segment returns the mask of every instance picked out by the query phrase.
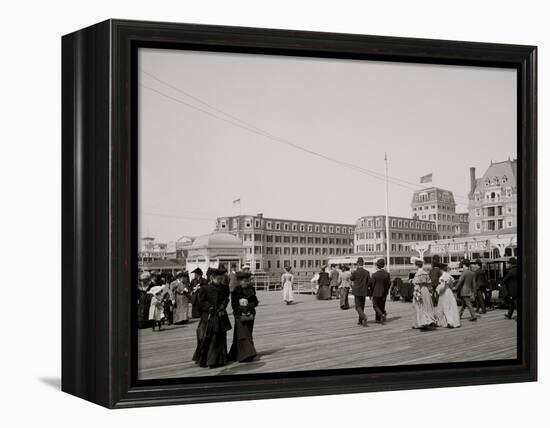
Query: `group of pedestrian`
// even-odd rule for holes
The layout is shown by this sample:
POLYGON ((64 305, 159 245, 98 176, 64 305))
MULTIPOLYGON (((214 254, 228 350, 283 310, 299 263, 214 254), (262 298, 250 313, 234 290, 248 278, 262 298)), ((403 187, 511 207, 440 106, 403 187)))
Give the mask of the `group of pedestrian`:
MULTIPOLYGON (((229 361, 247 362, 252 360, 257 356, 252 335, 258 302, 255 289, 250 282, 251 272, 247 271, 232 272, 229 276, 224 268, 210 268, 207 272, 207 281, 201 281, 197 291, 196 306, 197 314, 200 319, 196 330, 197 344, 192 360, 201 367, 208 367, 212 368, 224 365, 229 361), (234 332, 231 348, 227 352, 227 332, 233 328, 234 332), (233 311, 234 328, 231 324, 227 311, 227 307, 230 303, 233 311)), ((198 267, 194 272, 202 277, 202 271, 198 267)))
MULTIPOLYGON (((415 316, 413 327, 423 330, 427 330, 437 327, 455 328, 460 327, 463 314, 467 309, 470 315, 469 321, 474 322, 479 318, 479 314, 485 314, 491 303, 491 296, 492 290, 482 263, 479 259, 472 263, 467 259, 462 260, 463 271, 456 282, 450 274, 448 265, 440 262, 440 258, 435 254, 432 259, 432 269, 428 272, 423 269, 423 259, 415 259, 415 264, 418 269, 413 280, 414 288, 413 302, 415 310, 415 316), (460 310, 457 302, 457 296, 460 303, 460 310)), ((505 286, 505 297, 508 302, 509 308, 506 318, 511 319, 514 311, 517 306, 518 286, 517 271, 517 260, 512 256, 509 261, 511 267, 499 286, 505 286)))
POLYGON ((248 265, 243 265, 238 273, 234 268, 229 275, 224 268, 208 268, 205 279, 202 269, 197 268, 192 271, 192 281, 187 271, 176 272, 173 282, 167 283, 167 277, 157 272, 142 272, 139 278, 137 310, 138 314, 138 328, 150 328, 154 331, 161 331, 165 323, 179 325, 188 323, 191 318, 199 318, 196 331, 197 345, 192 358, 200 367, 217 367, 232 361, 246 362, 255 359, 256 352, 252 335, 258 302, 255 290, 250 281, 252 274, 248 265), (227 331, 233 329, 234 333, 231 348, 227 352, 227 331), (234 320, 234 328, 230 321, 226 309, 231 304, 234 320))

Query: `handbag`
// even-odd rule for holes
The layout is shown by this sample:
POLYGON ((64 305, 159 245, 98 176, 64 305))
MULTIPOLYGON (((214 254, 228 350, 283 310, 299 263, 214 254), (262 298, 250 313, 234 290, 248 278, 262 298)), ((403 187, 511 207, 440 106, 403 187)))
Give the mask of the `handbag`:
POLYGON ((249 313, 245 313, 241 314, 240 319, 241 317, 241 322, 247 322, 254 321, 255 317, 253 313, 247 312, 249 313))

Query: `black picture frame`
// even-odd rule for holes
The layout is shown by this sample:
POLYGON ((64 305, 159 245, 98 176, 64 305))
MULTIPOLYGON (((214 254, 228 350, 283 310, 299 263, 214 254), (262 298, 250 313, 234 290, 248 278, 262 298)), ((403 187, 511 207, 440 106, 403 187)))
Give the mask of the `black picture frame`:
POLYGON ((302 396, 533 381, 537 379, 537 115, 536 81, 537 49, 531 46, 249 28, 119 20, 108 20, 62 37, 62 390, 105 407, 113 408, 302 396), (136 340, 132 301, 136 280, 137 218, 136 199, 137 179, 135 142, 137 47, 152 47, 299 56, 512 68, 517 69, 518 211, 518 249, 521 260, 520 275, 523 283, 518 321, 518 359, 502 361, 285 373, 258 375, 242 375, 160 381, 138 381, 136 375, 136 340))

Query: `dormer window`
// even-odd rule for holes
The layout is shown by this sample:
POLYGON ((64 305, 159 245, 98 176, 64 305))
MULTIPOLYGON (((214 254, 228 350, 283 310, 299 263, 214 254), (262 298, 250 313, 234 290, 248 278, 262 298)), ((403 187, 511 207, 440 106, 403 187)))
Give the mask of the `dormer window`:
POLYGON ((501 181, 502 181, 503 184, 507 183, 507 176, 503 176, 501 181))

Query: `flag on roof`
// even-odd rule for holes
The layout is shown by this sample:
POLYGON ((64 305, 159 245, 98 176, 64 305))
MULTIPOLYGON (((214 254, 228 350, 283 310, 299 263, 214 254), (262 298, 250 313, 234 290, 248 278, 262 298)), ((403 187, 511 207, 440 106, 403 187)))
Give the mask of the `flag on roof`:
POLYGON ((425 175, 420 178, 420 183, 427 183, 432 182, 432 173, 425 175))

